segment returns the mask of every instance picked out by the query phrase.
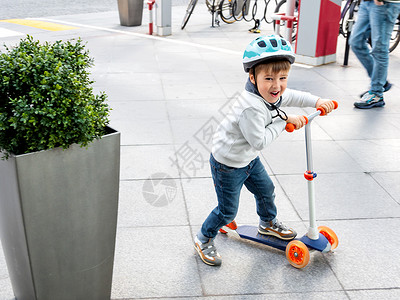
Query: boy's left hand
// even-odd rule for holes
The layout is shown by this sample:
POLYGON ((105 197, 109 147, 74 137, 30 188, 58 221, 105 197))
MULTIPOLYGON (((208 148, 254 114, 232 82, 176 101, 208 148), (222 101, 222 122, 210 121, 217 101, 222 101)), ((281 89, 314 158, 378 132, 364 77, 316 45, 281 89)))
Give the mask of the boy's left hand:
POLYGON ((330 113, 331 111, 335 109, 335 105, 333 101, 331 100, 323 99, 319 98, 316 104, 316 108, 322 107, 325 111, 326 114, 330 113))

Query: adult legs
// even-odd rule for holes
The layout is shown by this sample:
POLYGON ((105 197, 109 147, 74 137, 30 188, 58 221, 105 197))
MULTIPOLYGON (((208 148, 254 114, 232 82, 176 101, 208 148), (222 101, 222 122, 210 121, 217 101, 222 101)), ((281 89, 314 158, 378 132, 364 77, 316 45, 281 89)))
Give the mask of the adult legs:
POLYGON ((378 96, 382 96, 384 91, 384 86, 387 81, 387 73, 389 61, 389 46, 392 30, 400 10, 400 4, 392 3, 386 3, 380 6, 375 5, 373 1, 363 1, 360 5, 357 20, 351 34, 349 43, 353 51, 366 70, 371 80, 370 92, 378 96), (368 45, 368 40, 371 35, 372 48, 368 45))
POLYGON ((390 3, 386 3, 380 6, 374 5, 371 8, 370 13, 371 35, 372 46, 371 55, 374 61, 374 66, 371 76, 371 92, 379 96, 382 96, 384 91, 384 84, 386 83, 389 61, 389 48, 390 40, 394 25, 399 13, 400 4, 390 3))
POLYGON ((368 40, 370 33, 371 29, 370 18, 370 10, 372 5, 376 5, 371 1, 365 2, 361 2, 357 16, 357 21, 354 26, 350 38, 349 43, 354 53, 357 57, 366 70, 370 78, 373 72, 374 65, 374 61, 372 56, 370 52, 370 48, 368 44, 368 40))

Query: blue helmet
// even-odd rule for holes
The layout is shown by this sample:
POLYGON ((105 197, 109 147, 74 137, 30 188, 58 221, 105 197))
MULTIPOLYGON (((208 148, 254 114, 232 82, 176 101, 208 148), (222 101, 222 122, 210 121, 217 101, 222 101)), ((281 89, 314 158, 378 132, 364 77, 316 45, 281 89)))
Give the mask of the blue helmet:
POLYGON ((274 61, 286 59, 292 64, 293 64, 295 60, 295 56, 292 49, 291 45, 284 39, 277 35, 271 35, 267 36, 261 36, 252 41, 246 48, 243 57, 243 64, 245 72, 247 72, 256 65, 262 62, 274 61))

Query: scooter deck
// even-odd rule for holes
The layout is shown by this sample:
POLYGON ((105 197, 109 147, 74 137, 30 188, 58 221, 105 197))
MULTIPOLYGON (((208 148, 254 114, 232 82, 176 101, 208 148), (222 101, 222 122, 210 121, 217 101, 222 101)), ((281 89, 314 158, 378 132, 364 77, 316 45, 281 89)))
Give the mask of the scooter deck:
MULTIPOLYGON (((258 227, 245 225, 237 227, 236 231, 241 238, 250 240, 270 246, 277 249, 285 251, 287 244, 293 240, 282 240, 274 236, 265 235, 258 233, 258 227)), ((295 240, 300 240, 311 249, 314 249, 324 253, 330 251, 330 245, 328 240, 320 232, 318 240, 311 240, 305 235, 300 238, 295 238, 295 240)))
POLYGON ((290 241, 281 240, 276 237, 267 235, 263 235, 258 232, 258 228, 254 226, 242 225, 237 228, 236 231, 239 235, 241 238, 250 240, 270 246, 277 249, 285 251, 287 246, 290 241))

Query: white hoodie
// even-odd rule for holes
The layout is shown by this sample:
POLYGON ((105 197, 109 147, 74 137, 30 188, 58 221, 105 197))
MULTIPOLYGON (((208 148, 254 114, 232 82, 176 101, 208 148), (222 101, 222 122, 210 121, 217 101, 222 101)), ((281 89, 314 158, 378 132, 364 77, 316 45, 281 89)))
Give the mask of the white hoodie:
MULTIPOLYGON (((233 104, 230 111, 218 126, 213 137, 213 141, 212 154, 217 161, 228 166, 238 168, 245 167, 254 159, 259 155, 259 151, 263 149, 279 136, 278 135, 285 129, 286 122, 278 117, 275 118, 271 117, 277 113, 269 110, 264 100, 256 91, 254 86, 248 81, 246 88, 233 104)), ((281 106, 306 107, 314 107, 319 98, 309 93, 293 90, 287 88, 282 95, 282 99, 281 106)))

